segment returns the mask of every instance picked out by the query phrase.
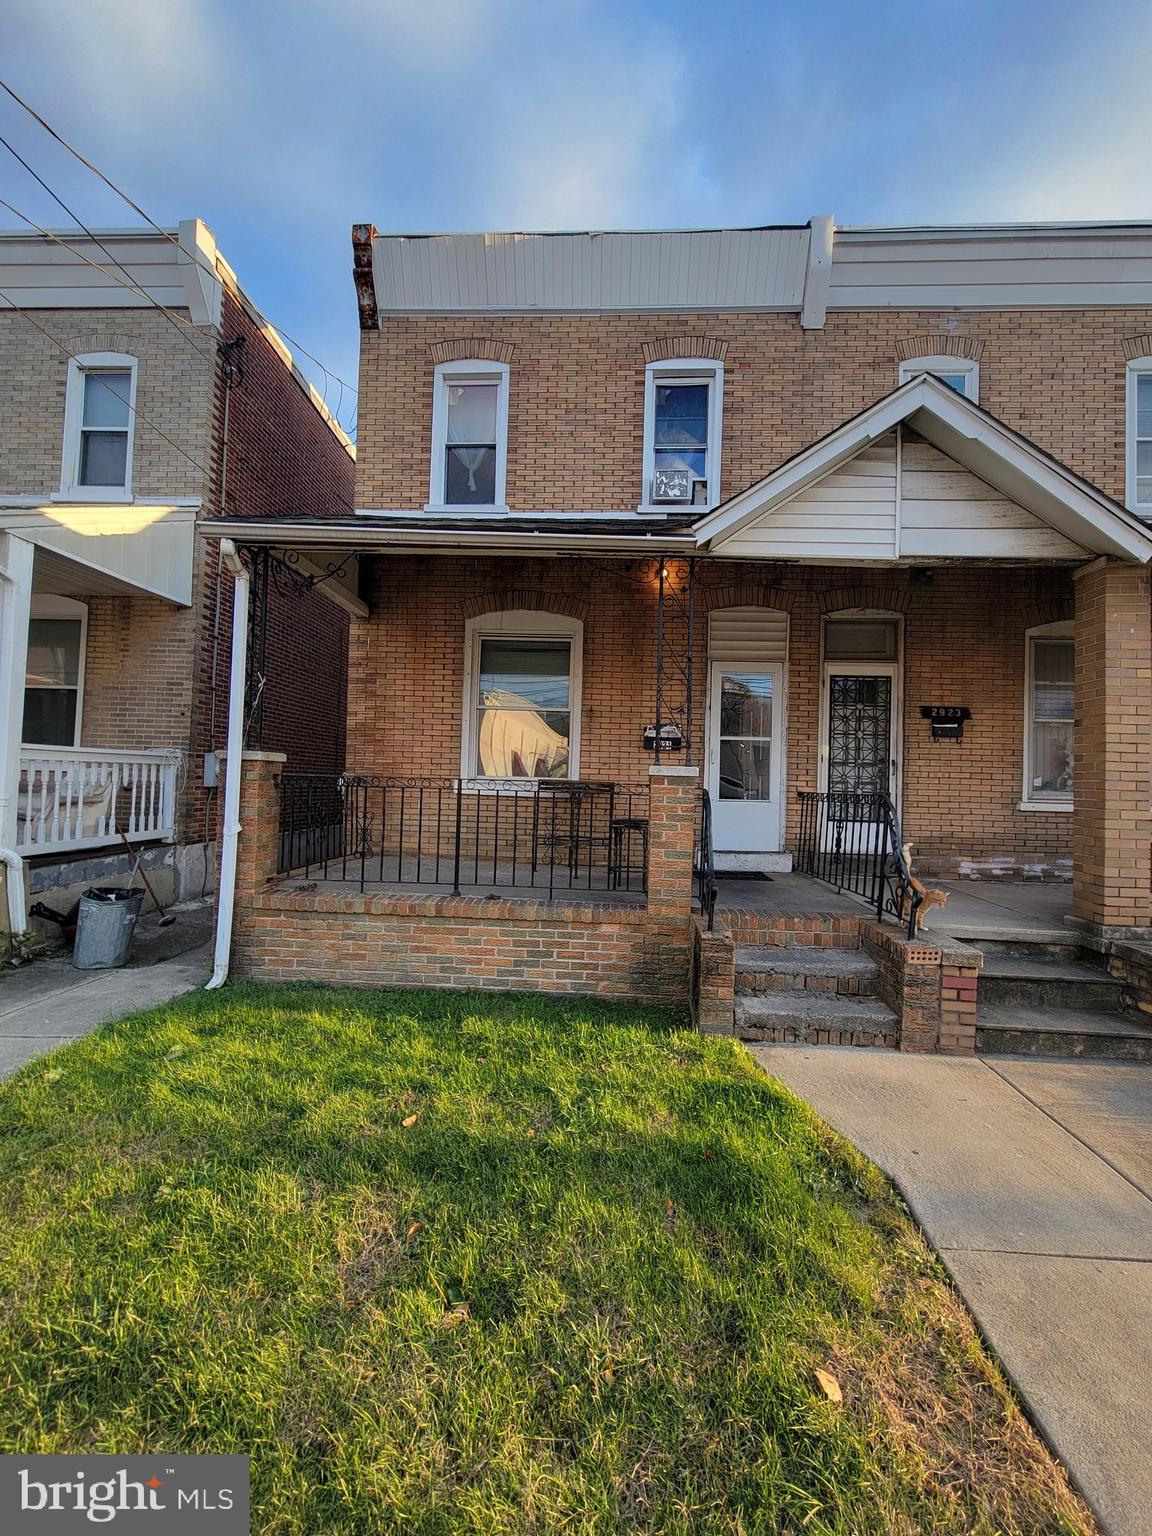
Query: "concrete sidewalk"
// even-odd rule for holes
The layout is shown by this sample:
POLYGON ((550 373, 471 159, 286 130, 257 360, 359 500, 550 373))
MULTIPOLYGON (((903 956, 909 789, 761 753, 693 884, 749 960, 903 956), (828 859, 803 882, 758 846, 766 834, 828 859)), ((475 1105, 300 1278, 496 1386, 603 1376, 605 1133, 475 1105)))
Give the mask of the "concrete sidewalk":
POLYGON ((855 1049, 768 1046, 751 1048, 758 1062, 802 1097, 894 1179, 1038 1424, 1111 1536, 1146 1536, 1152 1525, 1152 1155, 1152 1071, 1146 1066, 1014 1059, 960 1060, 855 1049))
POLYGON ((76 971, 67 954, 53 955, 0 976, 0 1078, 6 1077, 31 1060, 90 1031, 99 1024, 137 1010, 161 1004, 205 982, 211 973, 211 906, 176 909, 176 924, 161 930, 156 913, 140 919, 128 965, 116 970, 76 971))

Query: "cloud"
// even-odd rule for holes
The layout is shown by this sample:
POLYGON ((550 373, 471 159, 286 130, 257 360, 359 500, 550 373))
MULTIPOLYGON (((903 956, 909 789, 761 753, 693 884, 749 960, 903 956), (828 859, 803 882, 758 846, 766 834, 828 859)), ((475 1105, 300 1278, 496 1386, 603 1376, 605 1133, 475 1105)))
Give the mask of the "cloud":
MULTIPOLYGON (((669 147, 682 142, 685 60, 674 48, 649 49, 642 66, 612 58, 555 60, 538 72, 530 88, 514 96, 501 129, 502 150, 491 169, 491 228, 606 228, 657 217, 673 170, 669 147)), ((684 158, 673 174, 688 180, 692 175, 684 158)))

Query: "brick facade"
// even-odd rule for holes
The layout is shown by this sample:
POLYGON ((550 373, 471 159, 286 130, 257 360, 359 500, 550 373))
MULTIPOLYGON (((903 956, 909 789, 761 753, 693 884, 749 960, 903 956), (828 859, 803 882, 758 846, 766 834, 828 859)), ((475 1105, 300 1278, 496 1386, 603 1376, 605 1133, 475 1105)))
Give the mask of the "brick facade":
POLYGON ((384 316, 380 329, 362 332, 357 504, 367 507, 423 507, 428 496, 433 367, 447 347, 457 356, 499 355, 510 364, 507 500, 511 507, 532 510, 617 510, 640 502, 644 364, 674 338, 681 355, 721 357, 725 366, 721 495, 728 498, 895 387, 901 359, 955 351, 980 357, 982 405, 1111 495, 1124 497, 1125 341, 1149 330, 1146 308, 1083 310, 830 311, 823 330, 804 331, 795 314, 752 312, 577 315, 384 316))
MULTIPOLYGON (((991 865, 1050 876, 1070 873, 1070 815, 1017 809, 1022 795, 1026 630, 1072 614, 1070 574, 1057 568, 1004 569, 941 567, 926 585, 904 569, 881 571, 704 561, 700 573, 700 610, 695 663, 698 732, 704 727, 709 608, 760 603, 789 612, 790 640, 783 739, 789 800, 788 835, 795 835, 798 791, 818 787, 822 618, 847 607, 883 608, 903 617, 905 665, 903 696, 903 820, 920 868, 952 873, 991 865), (968 704, 974 713, 961 742, 933 742, 919 706, 943 702, 968 704)), ((349 766, 360 773, 454 775, 460 771, 465 620, 482 612, 531 608, 568 613, 584 622, 580 774, 627 784, 642 782, 652 759, 641 743, 642 728, 654 718, 656 603, 653 582, 635 562, 398 556, 371 562, 366 579, 372 617, 351 627, 349 766)))

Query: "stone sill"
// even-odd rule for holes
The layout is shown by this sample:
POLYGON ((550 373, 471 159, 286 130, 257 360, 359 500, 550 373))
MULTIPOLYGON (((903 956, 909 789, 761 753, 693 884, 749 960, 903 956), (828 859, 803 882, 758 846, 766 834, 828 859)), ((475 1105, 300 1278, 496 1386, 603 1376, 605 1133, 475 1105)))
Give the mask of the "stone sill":
POLYGON ((279 888, 256 894, 248 903, 253 911, 306 913, 324 916, 360 915, 466 919, 530 924, 559 923, 606 926, 652 927, 683 934, 685 918, 657 916, 643 906, 500 899, 496 900, 445 895, 415 896, 380 893, 348 894, 317 892, 299 893, 279 888))

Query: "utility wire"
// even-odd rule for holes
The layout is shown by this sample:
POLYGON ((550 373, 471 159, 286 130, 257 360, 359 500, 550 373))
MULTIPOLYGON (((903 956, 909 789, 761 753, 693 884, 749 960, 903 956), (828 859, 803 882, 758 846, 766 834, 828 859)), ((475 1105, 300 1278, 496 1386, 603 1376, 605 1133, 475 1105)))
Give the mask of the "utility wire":
MULTIPOLYGON (((0 87, 54 139, 119 197, 158 234, 179 248, 179 240, 169 231, 162 228, 126 193, 103 172, 60 134, 50 123, 1 78, 0 87)), ((296 340, 282 326, 268 320, 289 344, 315 364, 328 376, 336 380, 355 396, 358 392, 350 383, 324 365, 322 361, 296 340)), ((186 253, 199 266, 215 279, 218 275, 193 253, 186 253)))
MULTIPOLYGON (((1 134, 0 142, 79 227, 123 274, 132 290, 140 295, 169 321, 206 361, 213 362, 211 356, 195 343, 172 312, 137 286, 130 273, 44 179, 1 134)), ((24 223, 33 223, 25 218, 24 223)))
MULTIPOLYGON (((87 265, 143 299, 168 317, 181 329, 181 333, 197 353, 212 366, 216 363, 214 357, 197 345, 191 332, 194 322, 185 320, 161 304, 131 279, 127 280, 119 277, 102 263, 93 260, 83 253, 80 249, 20 211, 4 198, 0 197, 0 205, 37 232, 75 255, 87 265)), ((122 272, 127 270, 118 262, 122 272)), ((106 249, 97 241, 101 249, 106 249)))
MULTIPOLYGON (((211 487, 212 475, 208 469, 147 417, 129 400, 105 383, 105 388, 117 399, 121 401, 136 418, 167 443, 206 477, 207 486, 211 487)), ((32 317, 29 311, 18 306, 7 292, 0 290, 0 296, 11 310, 36 329, 72 361, 77 361, 77 356, 57 337, 32 317)))

